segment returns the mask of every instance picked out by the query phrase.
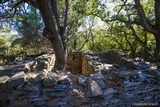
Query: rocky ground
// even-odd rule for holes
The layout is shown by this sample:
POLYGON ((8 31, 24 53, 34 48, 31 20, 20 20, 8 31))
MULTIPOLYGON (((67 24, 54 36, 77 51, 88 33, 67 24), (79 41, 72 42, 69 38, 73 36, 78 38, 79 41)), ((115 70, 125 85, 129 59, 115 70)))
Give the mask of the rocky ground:
POLYGON ((154 64, 146 62, 142 59, 138 58, 134 59, 127 59, 117 55, 108 54, 95 54, 91 53, 89 54, 85 54, 86 59, 81 62, 83 66, 81 70, 76 74, 71 70, 52 72, 50 71, 54 65, 55 56, 50 54, 46 54, 38 57, 34 60, 29 62, 25 61, 17 62, 10 65, 0 66, 0 107, 160 107, 160 69, 154 64))

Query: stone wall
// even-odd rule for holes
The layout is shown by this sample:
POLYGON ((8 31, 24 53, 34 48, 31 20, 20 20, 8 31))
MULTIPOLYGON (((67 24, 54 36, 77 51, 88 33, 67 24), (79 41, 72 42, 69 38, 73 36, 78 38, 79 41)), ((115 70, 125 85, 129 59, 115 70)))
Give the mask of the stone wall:
POLYGON ((74 74, 79 74, 88 75, 94 73, 94 69, 92 65, 90 64, 89 63, 89 57, 87 57, 87 54, 80 52, 73 52, 68 55, 67 65, 66 69, 70 71, 74 74))
POLYGON ((107 51, 109 52, 101 53, 89 53, 77 52, 73 52, 68 55, 67 66, 67 70, 71 71, 74 74, 81 74, 89 76, 91 74, 93 74, 97 72, 97 70, 99 70, 103 69, 103 65, 106 64, 114 64, 112 65, 116 64, 120 65, 124 66, 123 65, 129 68, 136 68, 136 66, 134 62, 135 61, 130 60, 119 53, 115 51, 107 51))
POLYGON ((81 73, 82 69, 82 53, 80 52, 71 52, 73 53, 69 53, 68 56, 67 61, 67 65, 66 69, 70 71, 74 74, 81 73))
POLYGON ((82 64, 81 62, 82 66, 82 71, 80 72, 84 75, 90 76, 88 75, 95 73, 95 71, 94 67, 90 61, 90 59, 91 58, 87 57, 87 55, 83 54, 82 57, 82 64))
POLYGON ((37 59, 36 57, 34 61, 30 62, 25 65, 25 70, 31 72, 39 72, 44 70, 45 69, 49 71, 51 71, 54 66, 55 58, 55 54, 43 54, 45 55, 38 56, 37 59))

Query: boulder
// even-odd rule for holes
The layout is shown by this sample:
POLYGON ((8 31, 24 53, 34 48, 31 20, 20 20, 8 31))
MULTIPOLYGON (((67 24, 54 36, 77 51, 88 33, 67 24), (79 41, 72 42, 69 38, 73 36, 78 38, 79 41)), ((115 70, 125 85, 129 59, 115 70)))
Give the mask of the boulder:
POLYGON ((88 77, 81 75, 78 77, 78 83, 81 85, 86 86, 87 85, 87 81, 88 77))
POLYGON ((105 81, 101 79, 96 79, 98 80, 95 80, 99 85, 101 88, 102 89, 106 89, 106 85, 105 81))
POLYGON ((103 90, 104 89, 106 88, 105 79, 105 78, 102 74, 98 73, 96 74, 91 74, 91 78, 97 82, 103 90))
POLYGON ((102 89, 101 88, 98 83, 94 80, 91 79, 89 82, 91 93, 93 97, 101 96, 103 93, 102 89))
POLYGON ((24 72, 25 71, 20 71, 22 72, 19 72, 12 76, 8 81, 8 87, 10 87, 10 88, 19 86, 25 83, 26 81, 26 76, 24 72))

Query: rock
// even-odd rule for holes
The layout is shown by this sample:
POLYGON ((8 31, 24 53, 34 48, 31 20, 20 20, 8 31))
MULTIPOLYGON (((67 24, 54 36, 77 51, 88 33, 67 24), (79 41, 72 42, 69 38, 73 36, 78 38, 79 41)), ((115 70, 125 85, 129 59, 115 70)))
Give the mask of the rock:
POLYGON ((78 89, 74 89, 72 90, 73 94, 74 95, 79 95, 79 90, 78 89))
POLYGON ((94 80, 90 80, 89 83, 92 96, 97 97, 95 96, 100 96, 104 93, 103 92, 101 88, 98 83, 94 80))
POLYGON ((79 76, 77 75, 72 74, 68 74, 69 78, 69 80, 72 84, 73 83, 77 84, 78 82, 79 76))
POLYGON ((8 87, 10 87, 10 88, 19 86, 25 83, 26 81, 26 76, 24 72, 22 70, 21 72, 17 73, 11 77, 8 81, 8 87))
POLYGON ((97 82, 103 90, 104 89, 106 88, 106 85, 104 81, 105 81, 105 78, 102 74, 98 73, 96 74, 91 74, 91 78, 97 82))
POLYGON ((42 55, 38 57, 35 59, 37 63, 36 69, 38 70, 36 71, 42 71, 44 69, 51 70, 54 65, 55 59, 55 55, 53 54, 45 54, 43 55, 42 55))
POLYGON ((64 81, 68 79, 68 76, 66 75, 62 76, 61 75, 58 79, 58 81, 64 81))
POLYGON ((82 54, 82 73, 83 75, 87 75, 87 76, 93 73, 95 73, 94 65, 93 65, 91 60, 90 62, 90 58, 88 54, 88 56, 84 54, 83 56, 82 54))
POLYGON ((45 69, 50 70, 48 71, 52 70, 53 66, 54 66, 55 56, 54 54, 46 54, 39 56, 36 58, 35 57, 35 61, 30 62, 25 65, 25 71, 29 72, 34 71, 39 72, 44 70, 45 69))
POLYGON ((9 79, 9 77, 7 76, 4 76, 0 77, 0 85, 3 84, 5 84, 9 79))
POLYGON ((9 80, 9 77, 7 76, 4 76, 0 77, 0 90, 5 90, 5 89, 7 85, 7 81, 9 80))
POLYGON ((48 74, 47 78, 44 79, 43 84, 44 86, 49 87, 54 87, 56 84, 58 80, 57 75, 53 73, 49 75, 48 74))
POLYGON ((102 74, 98 73, 94 74, 91 74, 91 78, 94 80, 100 80, 98 79, 105 80, 104 76, 102 74))
POLYGON ((47 106, 50 107, 54 107, 59 101, 59 99, 52 99, 48 101, 47 102, 47 106))
POLYGON ((112 88, 109 88, 105 90, 103 95, 106 96, 116 93, 117 91, 112 88))
POLYGON ((69 54, 68 52, 67 63, 66 70, 67 68, 67 70, 72 72, 74 74, 81 73, 82 69, 81 71, 82 67, 82 52, 70 52, 69 54))
POLYGON ((44 80, 46 77, 47 79, 47 73, 46 72, 42 72, 40 73, 35 77, 34 82, 40 82, 44 80))
POLYGON ((34 82, 36 77, 37 77, 38 74, 33 72, 30 72, 26 74, 27 78, 26 76, 27 81, 34 82))
POLYGON ((78 83, 81 85, 86 86, 87 85, 87 81, 88 77, 81 75, 78 77, 78 83))
POLYGON ((26 64, 25 63, 25 68, 23 69, 27 72, 37 71, 36 70, 36 62, 32 62, 34 61, 30 62, 26 64))
POLYGON ((34 105, 26 101, 27 100, 17 99, 19 100, 15 100, 10 102, 11 104, 9 105, 13 105, 8 107, 36 107, 34 105))
POLYGON ((104 89, 106 88, 106 82, 105 84, 104 80, 100 79, 96 79, 98 80, 95 80, 100 86, 103 90, 104 89))
POLYGON ((47 69, 49 67, 49 63, 46 61, 42 60, 38 60, 37 63, 37 64, 36 68, 38 72, 44 70, 42 69, 47 69))

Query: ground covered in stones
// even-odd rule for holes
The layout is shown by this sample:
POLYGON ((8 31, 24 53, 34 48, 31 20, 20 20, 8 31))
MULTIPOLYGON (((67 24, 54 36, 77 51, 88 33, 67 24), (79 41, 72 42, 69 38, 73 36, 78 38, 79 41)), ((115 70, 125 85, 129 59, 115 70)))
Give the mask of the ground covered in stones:
MULTIPOLYGON (((55 56, 51 54, 45 54, 36 58, 33 60, 27 60, 17 61, 11 64, 7 65, 0 66, 0 107, 136 107, 141 106, 152 107, 156 107, 160 106, 160 70, 157 65, 149 62, 147 62, 140 58, 132 59, 128 59, 121 56, 117 54, 115 56, 108 53, 103 53, 96 54, 90 53, 86 53, 82 55, 84 56, 83 61, 79 62, 83 65, 83 68, 76 73, 75 69, 67 69, 63 71, 50 72, 54 65, 55 56)), ((73 68, 71 62, 68 68, 73 68)))

